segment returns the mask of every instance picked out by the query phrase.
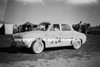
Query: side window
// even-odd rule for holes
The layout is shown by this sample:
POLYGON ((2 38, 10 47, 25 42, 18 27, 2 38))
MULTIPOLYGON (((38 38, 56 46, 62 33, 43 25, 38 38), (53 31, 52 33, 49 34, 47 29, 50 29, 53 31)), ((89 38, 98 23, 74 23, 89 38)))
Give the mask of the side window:
POLYGON ((59 24, 53 24, 53 25, 50 29, 50 31, 60 31, 60 27, 59 24))
POLYGON ((62 24, 61 27, 62 27, 62 31, 70 31, 71 29, 69 25, 67 24, 62 24))
POLYGON ((45 25, 40 25, 40 29, 41 31, 45 31, 45 25))

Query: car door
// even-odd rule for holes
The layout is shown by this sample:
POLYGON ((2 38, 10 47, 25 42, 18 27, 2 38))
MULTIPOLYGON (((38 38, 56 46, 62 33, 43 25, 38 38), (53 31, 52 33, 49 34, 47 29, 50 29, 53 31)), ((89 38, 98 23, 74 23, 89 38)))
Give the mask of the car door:
POLYGON ((60 29, 60 25, 58 24, 53 24, 47 33, 48 45, 46 46, 50 47, 54 47, 61 46, 61 38, 60 40, 61 36, 60 31, 61 33, 60 29))
POLYGON ((61 30, 62 42, 62 46, 67 46, 71 44, 71 41, 73 36, 70 26, 67 24, 61 24, 61 30))

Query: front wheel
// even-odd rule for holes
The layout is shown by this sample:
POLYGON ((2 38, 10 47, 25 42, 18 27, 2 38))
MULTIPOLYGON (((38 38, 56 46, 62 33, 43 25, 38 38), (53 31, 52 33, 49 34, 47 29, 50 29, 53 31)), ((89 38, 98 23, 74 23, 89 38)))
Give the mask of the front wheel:
POLYGON ((37 53, 41 53, 44 49, 44 45, 42 41, 40 40, 36 40, 36 41, 32 43, 32 52, 37 53))
POLYGON ((72 45, 74 49, 79 49, 81 47, 82 43, 80 39, 78 40, 74 40, 72 43, 72 45))

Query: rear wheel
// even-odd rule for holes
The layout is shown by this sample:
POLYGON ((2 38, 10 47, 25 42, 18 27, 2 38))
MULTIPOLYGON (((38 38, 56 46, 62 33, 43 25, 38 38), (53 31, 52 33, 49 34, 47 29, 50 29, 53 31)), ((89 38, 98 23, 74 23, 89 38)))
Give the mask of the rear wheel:
POLYGON ((36 41, 32 43, 32 52, 37 53, 41 53, 44 49, 44 45, 41 39, 40 39, 36 40, 36 41))
POLYGON ((79 49, 81 47, 82 43, 80 39, 77 39, 73 41, 72 44, 73 48, 75 49, 79 49))

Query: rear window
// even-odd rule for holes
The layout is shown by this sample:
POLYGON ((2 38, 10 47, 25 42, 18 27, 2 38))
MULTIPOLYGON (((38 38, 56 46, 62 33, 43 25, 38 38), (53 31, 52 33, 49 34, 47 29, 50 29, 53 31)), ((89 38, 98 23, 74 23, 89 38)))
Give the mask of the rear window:
POLYGON ((69 25, 67 24, 62 24, 61 27, 62 27, 62 31, 70 31, 71 29, 69 25))

